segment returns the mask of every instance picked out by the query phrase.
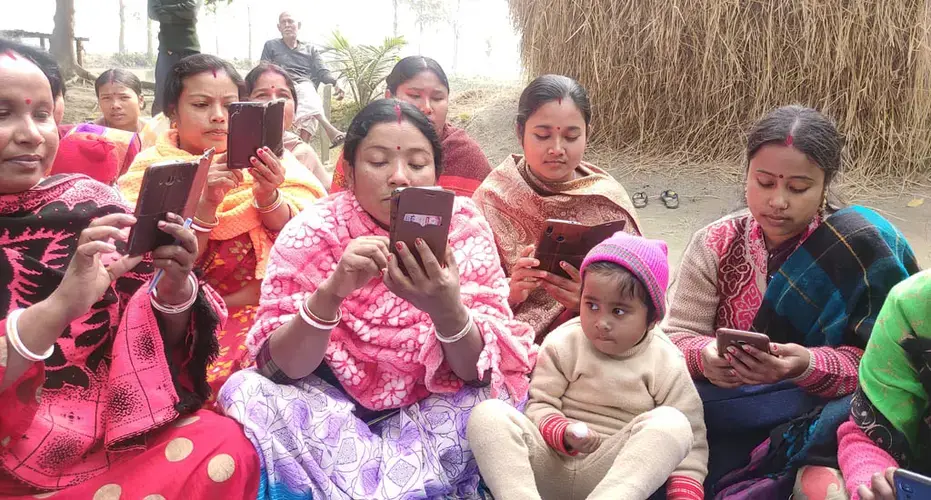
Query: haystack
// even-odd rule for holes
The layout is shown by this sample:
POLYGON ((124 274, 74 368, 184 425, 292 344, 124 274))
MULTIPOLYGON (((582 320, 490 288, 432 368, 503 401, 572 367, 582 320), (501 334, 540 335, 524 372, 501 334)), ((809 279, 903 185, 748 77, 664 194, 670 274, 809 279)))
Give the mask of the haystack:
POLYGON ((619 148, 632 148, 653 154, 682 154, 692 160, 732 159, 740 154, 742 140, 748 126, 774 106, 797 103, 813 106, 833 117, 847 138, 848 167, 865 176, 931 174, 931 0, 510 0, 512 17, 522 36, 522 59, 529 74, 559 73, 579 79, 589 91, 594 105, 595 138, 619 148))

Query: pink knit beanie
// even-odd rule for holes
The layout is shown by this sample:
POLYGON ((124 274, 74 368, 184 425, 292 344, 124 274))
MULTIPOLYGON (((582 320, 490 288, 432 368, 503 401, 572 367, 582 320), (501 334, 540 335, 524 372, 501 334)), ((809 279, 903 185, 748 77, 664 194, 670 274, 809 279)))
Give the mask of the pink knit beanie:
POLYGON ((665 297, 669 279, 668 250, 665 241, 653 240, 623 232, 618 232, 593 248, 586 256, 581 266, 580 272, 584 275, 586 269, 591 263, 605 261, 614 263, 628 270, 642 282, 652 300, 656 313, 655 322, 660 320, 665 316, 666 304, 665 297))

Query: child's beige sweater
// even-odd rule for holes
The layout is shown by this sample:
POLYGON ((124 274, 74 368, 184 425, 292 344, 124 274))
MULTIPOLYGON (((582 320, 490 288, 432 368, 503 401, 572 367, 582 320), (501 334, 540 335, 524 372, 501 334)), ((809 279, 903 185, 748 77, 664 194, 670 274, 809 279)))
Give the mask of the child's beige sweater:
POLYGON ((637 416, 660 406, 674 407, 686 415, 692 426, 694 443, 691 451, 672 476, 685 476, 703 483, 707 472, 708 450, 702 403, 688 371, 681 351, 657 328, 652 331, 637 345, 616 358, 597 351, 583 333, 580 320, 576 318, 556 329, 545 337, 531 380, 529 401, 525 413, 538 427, 549 416, 556 414, 571 420, 584 422, 593 430, 608 437, 621 430, 637 416))

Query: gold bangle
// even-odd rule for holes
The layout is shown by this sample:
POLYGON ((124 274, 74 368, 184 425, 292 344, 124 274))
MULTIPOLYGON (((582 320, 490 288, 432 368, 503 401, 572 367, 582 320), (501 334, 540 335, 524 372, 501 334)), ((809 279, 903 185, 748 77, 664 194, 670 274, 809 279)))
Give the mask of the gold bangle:
POLYGON ((280 192, 280 191, 276 189, 276 196, 275 200, 270 204, 266 206, 258 206, 258 199, 253 199, 253 205, 260 214, 267 214, 273 212, 279 208, 283 203, 283 197, 280 192))
POLYGON ((204 229, 212 230, 219 226, 219 221, 218 219, 213 222, 206 222, 194 215, 192 223, 204 229))

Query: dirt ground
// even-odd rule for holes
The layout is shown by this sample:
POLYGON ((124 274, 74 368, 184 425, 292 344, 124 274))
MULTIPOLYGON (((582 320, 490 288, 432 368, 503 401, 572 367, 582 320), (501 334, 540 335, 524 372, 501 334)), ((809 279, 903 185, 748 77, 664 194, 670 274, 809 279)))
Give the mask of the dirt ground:
MULTIPOLYGON (((611 172, 630 193, 645 191, 650 198, 648 206, 639 211, 642 226, 647 236, 665 240, 669 246, 671 263, 676 266, 691 236, 696 230, 739 207, 742 190, 741 180, 742 168, 739 164, 684 164, 664 158, 646 157, 631 157, 596 145, 589 148, 585 159, 611 172), (680 195, 680 207, 675 210, 665 208, 658 196, 665 189, 672 189, 680 195)), ((481 146, 493 167, 504 160, 508 154, 521 152, 514 129, 514 121, 520 89, 517 85, 499 85, 470 82, 453 82, 453 93, 449 114, 450 120, 465 128, 481 146)), ((923 266, 931 264, 931 181, 915 182, 870 179, 869 187, 863 187, 863 180, 848 179, 839 186, 838 192, 849 203, 856 203, 875 209, 895 224, 906 236, 923 266), (923 205, 912 209, 906 205, 915 198, 927 200, 923 205)), ((71 85, 68 90, 65 118, 67 124, 96 117, 98 113, 92 85, 71 85)))

